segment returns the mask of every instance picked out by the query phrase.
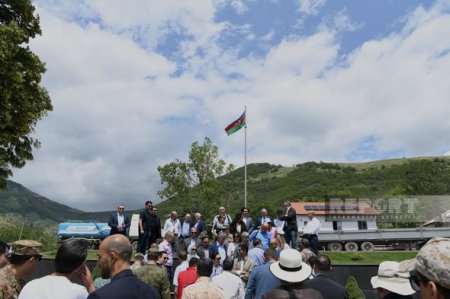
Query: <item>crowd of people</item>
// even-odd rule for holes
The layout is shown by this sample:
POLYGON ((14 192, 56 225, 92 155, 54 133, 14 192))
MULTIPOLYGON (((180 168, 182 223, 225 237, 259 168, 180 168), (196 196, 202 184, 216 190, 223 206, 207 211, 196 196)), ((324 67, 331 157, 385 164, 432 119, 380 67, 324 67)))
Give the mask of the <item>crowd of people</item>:
MULTIPOLYGON (((176 298, 258 298, 276 298, 343 299, 349 296, 347 289, 332 279, 330 274, 332 262, 328 256, 317 251, 320 222, 311 214, 303 235, 299 237, 295 211, 288 200, 272 219, 266 209, 261 209, 260 214, 254 221, 249 215, 249 209, 245 206, 234 218, 227 214, 225 207, 220 207, 217 214, 211 222, 206 223, 199 212, 194 213, 194 217, 187 213, 181 221, 174 210, 165 221, 161 222, 153 203, 149 200, 140 214, 139 225, 139 241, 135 253, 126 234, 130 221, 121 204, 110 219, 111 235, 102 241, 99 248, 97 265, 102 275, 93 281, 91 272, 85 264, 88 246, 86 240, 70 239, 62 243, 55 256, 55 273, 30 281, 24 287, 24 278, 35 270, 42 258, 41 245, 38 241, 24 240, 14 242, 10 251, 4 241, 0 243, 0 298, 90 298, 171 298, 171 288, 176 298), (75 276, 78 283, 71 282, 75 276)), ((402 262, 385 261, 379 265, 378 274, 370 280, 380 299, 411 298, 420 293, 421 298, 440 299, 450 298, 450 238, 434 238, 422 247, 415 259, 402 262)))

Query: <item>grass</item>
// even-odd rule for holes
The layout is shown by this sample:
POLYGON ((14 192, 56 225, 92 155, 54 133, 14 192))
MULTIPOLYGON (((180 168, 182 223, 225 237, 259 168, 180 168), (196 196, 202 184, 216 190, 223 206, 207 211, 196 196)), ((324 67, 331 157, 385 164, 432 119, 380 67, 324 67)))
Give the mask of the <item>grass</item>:
POLYGON ((401 261, 414 258, 417 254, 417 252, 411 251, 394 252, 392 251, 386 251, 382 252, 352 252, 354 253, 346 252, 321 252, 331 258, 332 264, 339 265, 377 265, 384 261, 401 261))
MULTIPOLYGON (((320 252, 330 257, 332 264, 337 265, 377 265, 384 261, 401 261, 414 258, 418 252, 410 251, 395 252, 391 251, 386 251, 382 252, 320 252)), ((98 259, 97 254, 97 250, 89 250, 88 255, 88 260, 96 261, 98 259)), ((56 250, 53 251, 45 252, 44 255, 47 258, 54 258, 56 254, 56 250)))

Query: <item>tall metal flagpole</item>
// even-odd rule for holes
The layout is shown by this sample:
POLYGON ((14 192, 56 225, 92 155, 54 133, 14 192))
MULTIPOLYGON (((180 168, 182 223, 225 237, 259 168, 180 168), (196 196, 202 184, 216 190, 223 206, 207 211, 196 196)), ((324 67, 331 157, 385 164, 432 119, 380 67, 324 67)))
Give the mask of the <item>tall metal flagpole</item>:
MULTIPOLYGON (((245 128, 245 158, 244 177, 244 207, 247 207, 247 124, 246 126, 247 121, 246 120, 244 130, 245 128)), ((245 105, 245 112, 244 110, 245 116, 247 119, 246 107, 245 105)))

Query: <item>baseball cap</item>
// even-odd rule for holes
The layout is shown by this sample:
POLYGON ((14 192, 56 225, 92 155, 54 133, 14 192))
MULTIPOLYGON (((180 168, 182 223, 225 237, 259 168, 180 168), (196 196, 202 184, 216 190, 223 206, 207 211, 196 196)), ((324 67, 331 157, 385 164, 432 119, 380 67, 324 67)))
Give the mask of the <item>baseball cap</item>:
POLYGON ((430 280, 443 287, 450 289, 450 238, 444 238, 438 237, 430 240, 419 250, 415 260, 414 269, 430 280))
POLYGON ((41 255, 42 251, 42 245, 40 242, 32 240, 18 240, 20 241, 15 241, 12 245, 12 254, 17 255, 25 255, 30 256, 37 255, 41 255))

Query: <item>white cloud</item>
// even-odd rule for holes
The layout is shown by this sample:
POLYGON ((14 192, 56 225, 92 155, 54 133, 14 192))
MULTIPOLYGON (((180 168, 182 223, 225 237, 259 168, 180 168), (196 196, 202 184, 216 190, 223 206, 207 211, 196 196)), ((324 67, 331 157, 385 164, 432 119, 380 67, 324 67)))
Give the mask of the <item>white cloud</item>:
POLYGON ((299 0, 299 6, 300 4, 299 11, 308 15, 315 15, 319 14, 320 9, 326 4, 327 0, 299 0))
MULTIPOLYGON (((153 199, 160 185, 156 167, 177 158, 185 159, 191 143, 208 135, 220 148, 226 160, 239 166, 243 165, 243 131, 227 137, 222 128, 241 114, 244 106, 248 106, 248 162, 266 162, 288 165, 310 160, 344 161, 368 138, 376 136, 373 146, 375 158, 386 152, 402 151, 410 155, 434 155, 450 151, 448 94, 450 90, 447 77, 450 70, 450 40, 442 37, 449 35, 450 19, 447 6, 440 2, 428 10, 419 8, 408 15, 405 28, 386 37, 366 42, 345 59, 339 56, 340 43, 335 35, 338 30, 354 30, 355 26, 345 12, 337 15, 334 23, 319 28, 314 34, 307 36, 286 35, 280 43, 273 46, 264 57, 240 57, 232 44, 224 48, 216 41, 227 30, 241 30, 256 38, 250 26, 215 22, 216 9, 224 3, 206 0, 201 5, 193 1, 140 1, 139 5, 116 1, 90 1, 63 7, 63 2, 39 1, 43 36, 32 42, 32 49, 48 64, 44 84, 49 90, 55 109, 37 127, 36 134, 42 142, 42 148, 35 153, 35 159, 23 169, 16 171, 14 179, 37 192, 77 208, 89 210, 110 210, 121 200, 130 208, 138 208, 149 198, 153 199), (182 37, 175 58, 167 58, 155 50, 167 37, 167 32, 178 30, 182 37), (75 20, 80 14, 86 18, 81 24, 75 20)), ((316 14, 326 1, 301 1, 303 13, 316 14)), ((272 32, 265 39, 272 39, 272 32)))

